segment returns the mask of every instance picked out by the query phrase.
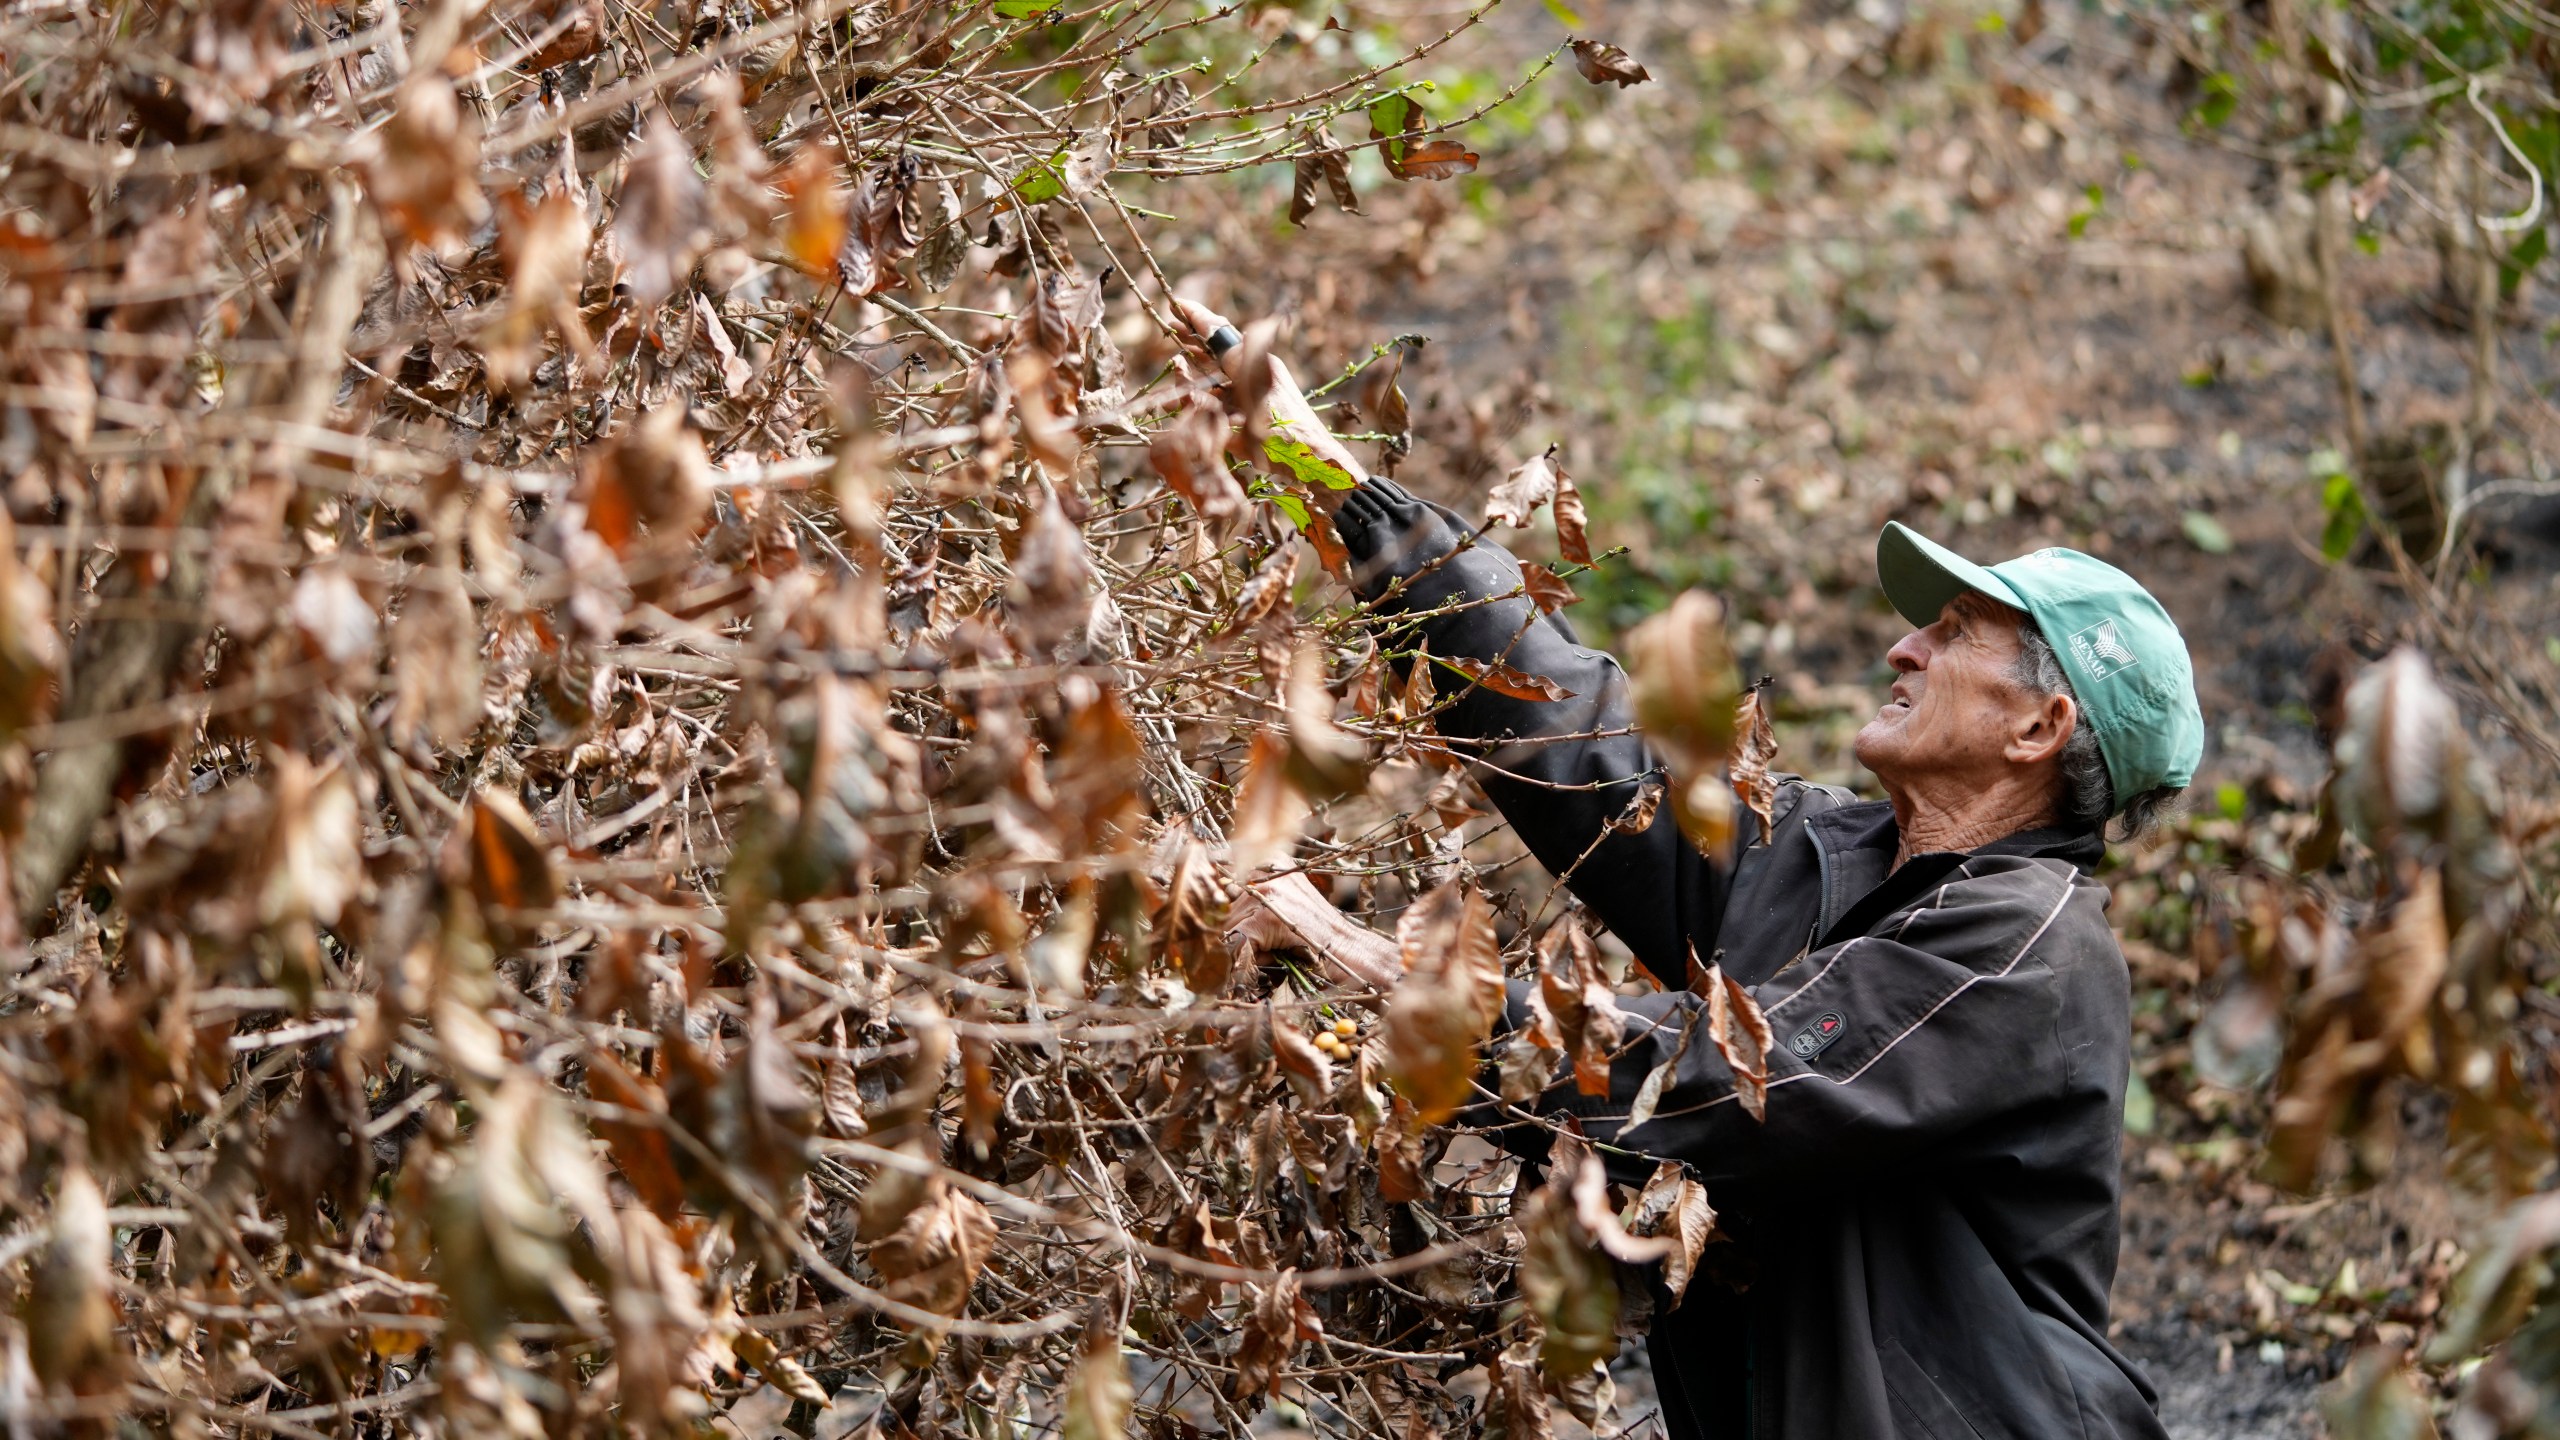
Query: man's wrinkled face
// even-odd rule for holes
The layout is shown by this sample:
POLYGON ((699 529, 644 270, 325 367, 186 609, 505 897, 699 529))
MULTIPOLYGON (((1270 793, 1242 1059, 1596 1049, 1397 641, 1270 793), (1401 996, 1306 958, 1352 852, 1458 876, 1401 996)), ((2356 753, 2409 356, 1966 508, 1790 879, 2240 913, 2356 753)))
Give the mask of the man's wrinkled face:
POLYGON ((1854 738, 1856 759, 1882 779, 1899 782, 1931 775, 1992 774, 2011 765, 2007 751, 2021 724, 2040 707, 2012 678, 2021 654, 2023 612, 1968 591, 1949 603, 1935 623, 1907 635, 1888 652, 1887 660, 1898 673, 1888 701, 1854 738))

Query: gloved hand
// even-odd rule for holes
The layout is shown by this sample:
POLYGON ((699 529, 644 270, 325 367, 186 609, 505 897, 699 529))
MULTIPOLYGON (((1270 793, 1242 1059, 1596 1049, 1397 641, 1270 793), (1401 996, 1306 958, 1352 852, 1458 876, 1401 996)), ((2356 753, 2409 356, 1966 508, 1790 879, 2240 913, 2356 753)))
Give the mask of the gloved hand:
POLYGON ((1348 554, 1353 588, 1365 600, 1374 600, 1392 586, 1455 551, 1474 531, 1452 510, 1416 498, 1389 479, 1374 476, 1348 493, 1333 517, 1333 525, 1348 554))

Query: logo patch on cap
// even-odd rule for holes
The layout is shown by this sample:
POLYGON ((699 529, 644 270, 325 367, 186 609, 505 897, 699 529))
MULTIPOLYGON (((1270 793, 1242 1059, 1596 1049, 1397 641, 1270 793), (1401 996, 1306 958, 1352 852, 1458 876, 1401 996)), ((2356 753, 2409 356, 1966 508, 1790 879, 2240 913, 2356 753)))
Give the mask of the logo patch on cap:
POLYGON ((2075 657, 2093 681, 2101 681, 2139 664, 2138 658, 2124 642, 2116 621, 2109 617, 2070 635, 2069 644, 2075 657))
POLYGON ((1786 1042, 1791 1052, 1801 1059, 1811 1059, 1837 1040, 1846 1030, 1844 1018, 1837 1011, 1823 1014, 1786 1042))

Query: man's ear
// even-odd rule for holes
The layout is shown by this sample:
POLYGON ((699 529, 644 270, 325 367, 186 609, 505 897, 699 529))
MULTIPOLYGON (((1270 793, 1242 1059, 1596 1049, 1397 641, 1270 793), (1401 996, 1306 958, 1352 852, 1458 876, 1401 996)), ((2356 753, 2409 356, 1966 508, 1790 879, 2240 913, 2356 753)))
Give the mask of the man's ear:
POLYGON ((2004 753, 2005 758, 2016 764, 2033 765, 2059 756, 2078 722, 2076 702, 2070 696, 2057 693, 2045 697, 2032 708, 2021 714, 2004 753))

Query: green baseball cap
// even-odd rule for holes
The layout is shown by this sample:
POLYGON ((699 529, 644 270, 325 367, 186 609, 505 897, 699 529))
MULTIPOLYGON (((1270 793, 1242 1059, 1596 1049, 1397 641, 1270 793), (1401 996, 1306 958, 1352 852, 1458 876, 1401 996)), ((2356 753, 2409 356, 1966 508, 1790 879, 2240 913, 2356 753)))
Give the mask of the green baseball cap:
POLYGON ((1936 623, 1948 601, 1969 590, 2026 612, 2055 651, 2108 766, 2118 807, 2155 787, 2188 785, 2201 758, 2204 730, 2189 653, 2178 628, 2159 601, 2124 571, 2077 550, 2052 546, 1985 568, 1897 523, 1889 522, 1877 540, 1879 583, 1896 610, 1917 627, 1936 623))

